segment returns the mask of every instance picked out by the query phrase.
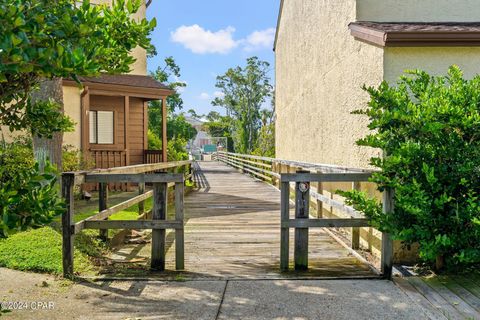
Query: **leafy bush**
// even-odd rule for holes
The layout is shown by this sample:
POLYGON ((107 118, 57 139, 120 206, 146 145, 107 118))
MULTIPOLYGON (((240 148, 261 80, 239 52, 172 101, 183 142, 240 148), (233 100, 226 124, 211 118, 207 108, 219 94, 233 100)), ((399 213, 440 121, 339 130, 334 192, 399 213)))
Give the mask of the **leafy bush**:
MULTIPOLYGON (((59 232, 50 227, 44 227, 18 233, 6 239, 0 239, 0 266, 19 270, 41 272, 56 274, 62 274, 62 236, 59 232)), ((75 240, 75 270, 82 273, 90 271, 93 272, 94 268, 84 251, 93 251, 92 254, 102 250, 99 244, 92 244, 87 242, 82 232, 75 240), (94 246, 98 246, 97 250, 94 246)), ((94 237, 89 238, 94 239, 94 237)))
POLYGON ((33 158, 33 154, 30 148, 19 143, 7 144, 3 141, 0 152, 0 237, 4 237, 21 230, 25 230, 29 227, 33 227, 43 225, 52 221, 55 216, 61 214, 65 208, 58 194, 56 170, 52 165, 46 162, 41 171, 39 164, 34 162, 33 158))
POLYGON ((411 71, 400 79, 396 88, 384 82, 377 88, 365 88, 371 98, 367 109, 355 112, 369 116, 371 133, 356 143, 384 150, 384 158, 371 158, 371 164, 382 170, 374 174, 371 181, 377 183, 380 191, 387 187, 395 188, 395 211, 390 215, 383 214, 379 203, 358 192, 345 192, 349 203, 362 210, 371 218, 375 227, 391 234, 408 245, 419 242, 420 257, 430 263, 436 262, 437 269, 445 263, 452 267, 480 262, 480 148, 480 75, 471 80, 463 80, 463 74, 455 65, 449 69, 447 76, 433 77, 422 71, 411 71))
POLYGON ((175 161, 188 160, 188 154, 186 150, 187 141, 183 139, 179 138, 175 138, 168 141, 167 153, 167 157, 168 161, 175 161))
POLYGON ((160 138, 150 129, 149 128, 147 135, 148 133, 148 148, 152 150, 161 150, 162 148, 162 142, 160 138))
POLYGON ((82 152, 71 145, 64 145, 62 152, 62 161, 63 171, 67 172, 68 171, 90 170, 95 167, 93 159, 89 159, 85 157, 82 152))

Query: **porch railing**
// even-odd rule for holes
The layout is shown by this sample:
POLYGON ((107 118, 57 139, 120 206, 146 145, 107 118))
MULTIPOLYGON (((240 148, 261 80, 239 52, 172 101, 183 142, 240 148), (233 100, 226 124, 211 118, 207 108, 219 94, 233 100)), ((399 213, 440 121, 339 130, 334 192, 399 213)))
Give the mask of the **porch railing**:
POLYGON ((144 150, 144 163, 147 164, 162 162, 163 162, 162 152, 164 151, 160 150, 144 150))

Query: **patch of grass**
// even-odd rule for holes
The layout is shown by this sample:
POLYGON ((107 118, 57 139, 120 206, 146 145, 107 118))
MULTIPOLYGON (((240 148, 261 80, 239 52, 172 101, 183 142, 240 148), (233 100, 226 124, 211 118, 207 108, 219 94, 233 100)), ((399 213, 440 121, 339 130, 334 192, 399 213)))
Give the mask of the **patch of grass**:
MULTIPOLYGON (((8 238, 0 240, 0 266, 25 271, 43 272, 58 275, 62 274, 62 238, 60 233, 51 227, 49 226, 18 233, 13 235, 8 238)), ((76 273, 87 274, 95 273, 96 270, 92 263, 87 256, 87 252, 94 254, 98 254, 101 249, 97 247, 99 243, 93 243, 85 237, 80 235, 76 237, 76 243, 74 263, 76 273)))

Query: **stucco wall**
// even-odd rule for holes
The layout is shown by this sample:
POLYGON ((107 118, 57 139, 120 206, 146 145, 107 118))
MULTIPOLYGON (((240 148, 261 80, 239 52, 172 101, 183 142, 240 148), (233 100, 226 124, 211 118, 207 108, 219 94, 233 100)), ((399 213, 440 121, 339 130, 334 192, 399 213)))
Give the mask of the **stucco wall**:
POLYGON ((383 49, 354 40, 349 33, 348 24, 356 18, 356 2, 352 0, 344 1, 291 0, 285 1, 278 36, 276 48, 276 109, 277 117, 276 138, 277 158, 360 167, 367 166, 368 160, 376 151, 356 146, 355 141, 364 136, 368 119, 357 115, 351 115, 350 112, 364 106, 368 98, 361 88, 362 84, 377 85, 383 78, 383 49))
POLYGON ((479 20, 480 14, 480 4, 478 0, 357 0, 357 20, 364 21, 393 22, 416 22, 420 21, 427 22, 443 22, 452 21, 475 22, 479 20))
POLYGON ((454 64, 460 66, 463 71, 466 78, 471 78, 480 73, 480 48, 476 47, 468 48, 451 47, 447 48, 385 48, 384 71, 384 79, 391 83, 395 83, 404 70, 409 69, 421 69, 436 75, 445 75, 449 67, 454 64))
POLYGON ((64 108, 66 114, 75 122, 74 131, 70 132, 64 132, 63 139, 64 145, 70 145, 74 147, 79 150, 81 149, 81 99, 80 97, 81 89, 75 86, 63 86, 63 90, 64 108))

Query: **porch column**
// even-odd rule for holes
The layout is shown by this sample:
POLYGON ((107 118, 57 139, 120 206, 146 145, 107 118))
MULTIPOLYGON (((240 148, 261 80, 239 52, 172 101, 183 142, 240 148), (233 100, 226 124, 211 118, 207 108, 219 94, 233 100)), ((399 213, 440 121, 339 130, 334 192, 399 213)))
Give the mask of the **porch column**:
POLYGON ((129 96, 125 96, 124 99, 124 147, 126 160, 125 158, 125 164, 127 167, 130 163, 130 158, 129 137, 129 110, 130 108, 129 103, 130 101, 129 96))
POLYGON ((167 143, 168 145, 167 138, 167 105, 166 96, 162 97, 162 160, 163 162, 167 162, 167 143))

